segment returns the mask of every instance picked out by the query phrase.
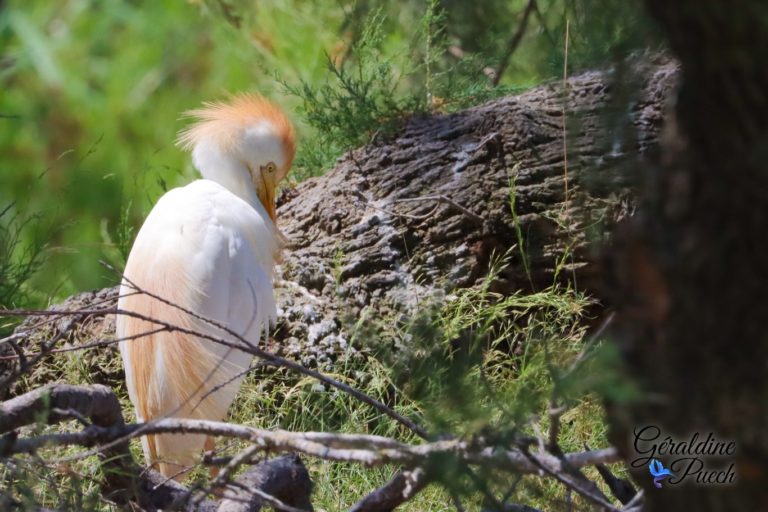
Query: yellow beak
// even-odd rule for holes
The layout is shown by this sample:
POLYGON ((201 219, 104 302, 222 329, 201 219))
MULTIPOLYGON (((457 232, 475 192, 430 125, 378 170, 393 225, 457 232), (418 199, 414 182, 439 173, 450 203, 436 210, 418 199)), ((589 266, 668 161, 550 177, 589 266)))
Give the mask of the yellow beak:
POLYGON ((264 183, 264 187, 258 190, 258 196, 261 202, 271 219, 276 225, 276 216, 275 193, 275 188, 268 184, 264 183))

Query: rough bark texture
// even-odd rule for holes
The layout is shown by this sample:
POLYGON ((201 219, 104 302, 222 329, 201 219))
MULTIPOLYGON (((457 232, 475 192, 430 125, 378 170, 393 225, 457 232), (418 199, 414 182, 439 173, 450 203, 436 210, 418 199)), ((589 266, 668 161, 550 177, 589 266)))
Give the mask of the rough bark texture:
MULTIPOLYGON (((554 283, 556 269, 561 266, 560 277, 575 277, 579 289, 598 295, 597 248, 611 227, 634 210, 633 191, 640 179, 635 160, 655 147, 668 97, 676 81, 677 64, 662 58, 607 72, 587 72, 568 79, 566 102, 560 82, 453 114, 414 119, 396 136, 345 154, 333 170, 283 193, 278 213, 280 227, 290 240, 277 287, 280 320, 270 347, 310 367, 331 368, 338 357, 356 353, 348 344, 350 319, 358 320, 368 313, 380 321, 390 321, 449 289, 473 285, 487 273, 491 256, 509 254, 511 263, 494 286, 501 293, 544 288, 554 283), (629 77, 638 85, 634 93, 610 94, 614 83, 629 77), (531 276, 523 264, 516 227, 520 228, 531 276), (563 130, 564 108, 567 128, 567 188, 563 130), (515 216, 509 198, 513 188, 515 216), (438 196, 451 202, 421 198, 438 196)), ((115 346, 78 353, 78 363, 91 370, 90 381, 121 386, 123 378, 115 346)), ((114 336, 114 319, 89 317, 66 337, 66 347, 114 336)), ((115 304, 115 288, 76 296, 56 307, 73 309, 95 303, 107 308, 115 304)), ((64 320, 31 331, 24 344, 29 349, 37 349, 66 325, 64 320)), ((58 378, 46 365, 39 365, 15 392, 58 378)), ((42 319, 30 318, 16 332, 28 330, 42 319)))
POLYGON ((563 143, 563 91, 559 85, 545 86, 455 114, 414 120, 395 137, 348 153, 327 175, 304 182, 288 193, 279 210, 279 225, 292 243, 285 257, 281 287, 282 328, 278 330, 279 345, 306 364, 313 364, 312 347, 319 347, 316 363, 328 362, 325 347, 345 348, 344 315, 356 320, 370 312, 379 320, 391 313, 407 313, 440 291, 473 285, 487 273, 492 254, 510 254, 511 263, 494 287, 502 293, 549 287, 555 280, 555 271, 562 262, 561 277, 575 275, 578 288, 596 294, 595 245, 616 222, 631 213, 637 176, 626 164, 655 145, 667 99, 676 79, 676 64, 665 61, 627 72, 644 77, 631 105, 609 95, 611 80, 606 72, 588 72, 569 79, 567 90, 567 187, 563 143), (529 278, 518 250, 510 250, 517 245, 516 219, 528 258, 529 278), (511 211, 511 183, 514 188, 514 216, 511 211), (452 204, 422 197, 446 197, 452 204))
POLYGON ((312 490, 312 484, 307 470, 297 455, 293 454, 275 458, 258 464, 240 476, 236 481, 244 487, 227 499, 223 499, 217 508, 217 512, 258 512, 264 505, 264 500, 248 491, 247 488, 255 488, 264 492, 286 504, 302 510, 312 511, 313 509, 309 498, 312 490))
MULTIPOLYGON (((493 254, 509 256, 510 264, 493 285, 501 293, 547 288, 567 273, 581 290, 600 295, 596 248, 613 225, 634 211, 633 191, 640 181, 637 158, 655 148, 667 99, 677 78, 677 65, 663 58, 651 63, 607 72, 589 72, 570 78, 565 92, 559 84, 545 85, 518 96, 501 99, 459 113, 411 120, 396 136, 348 153, 327 175, 309 180, 282 195, 278 224, 290 241, 276 286, 280 311, 278 328, 268 347, 309 367, 332 368, 338 357, 357 353, 349 344, 349 319, 373 318, 393 321, 453 288, 473 285, 486 275, 493 254), (624 80, 634 76, 638 89, 633 93, 611 94, 613 80, 624 80)), ((114 338, 113 317, 83 317, 71 331, 67 318, 41 324, 47 318, 30 318, 15 331, 26 335, 18 344, 28 351, 37 351, 66 330, 60 349, 114 338)), ((84 368, 89 381, 122 387, 123 377, 115 345, 70 353, 77 367, 84 368)), ((74 296, 56 308, 69 310, 115 306, 116 288, 74 296)), ((38 364, 9 392, 13 394, 61 378, 59 366, 38 364)), ((173 483, 163 491, 174 497, 173 483)))
MULTIPOLYGON (((719 441, 736 441, 736 455, 729 457, 701 457, 707 470, 722 470, 735 462, 736 482, 732 484, 695 484, 696 475, 680 486, 664 484, 665 489, 654 489, 645 467, 636 474, 645 491, 648 511, 686 510, 707 511, 768 510, 768 335, 764 324, 768 305, 766 259, 768 252, 768 186, 766 143, 768 132, 768 4, 763 0, 730 2, 687 0, 675 2, 645 1, 682 63, 682 79, 676 113, 678 130, 665 143, 642 214, 618 236, 614 257, 617 281, 612 284, 618 292, 617 337, 629 368, 651 400, 612 409, 610 417, 616 443, 630 459, 636 457, 630 439, 635 426, 657 425, 663 432, 660 442, 668 435, 679 442, 698 432, 703 437, 712 432, 719 441)), ((667 466, 678 456, 661 457, 667 466)), ((686 463, 671 469, 682 472, 686 463)))
POLYGON ((383 486, 375 490, 353 505, 349 512, 389 512, 405 502, 419 492, 429 483, 429 479, 423 469, 417 468, 418 469, 407 471, 400 471, 383 486))

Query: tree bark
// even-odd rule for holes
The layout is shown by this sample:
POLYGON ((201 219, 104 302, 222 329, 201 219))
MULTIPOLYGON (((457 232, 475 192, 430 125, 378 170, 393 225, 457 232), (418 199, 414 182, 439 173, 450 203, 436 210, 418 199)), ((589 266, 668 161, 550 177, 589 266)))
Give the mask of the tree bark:
POLYGON ((639 175, 629 164, 654 148, 662 123, 665 101, 675 84, 677 64, 661 58, 656 62, 614 72, 587 72, 568 79, 566 93, 558 82, 454 114, 415 119, 394 137, 350 152, 328 174, 308 180, 283 195, 277 222, 290 241, 278 285, 281 313, 274 347, 308 365, 328 366, 348 342, 345 326, 371 313, 375 319, 397 319, 452 288, 473 286, 486 276, 492 256, 508 255, 510 263, 492 288, 501 293, 539 289, 574 278, 580 291, 599 294, 598 246, 616 222, 632 213, 639 175), (616 76, 642 76, 632 102, 611 94, 616 76), (564 128, 567 132, 567 152, 563 146, 564 128))
POLYGON ((222 500, 217 508, 217 512, 259 512, 266 503, 261 497, 248 490, 254 488, 262 491, 288 505, 303 510, 312 511, 313 509, 309 498, 312 490, 312 483, 307 470, 298 456, 294 454, 281 456, 258 464, 247 471, 237 479, 238 484, 244 486, 231 496, 222 500))
MULTIPOLYGON (((648 511, 686 509, 704 511, 765 510, 768 505, 768 337, 764 324, 768 303, 765 257, 768 252, 768 157, 765 144, 768 136, 768 3, 759 0, 730 2, 687 0, 672 2, 649 0, 645 2, 667 37, 682 66, 682 79, 676 108, 677 130, 668 135, 659 160, 649 174, 653 179, 640 214, 618 234, 613 254, 616 281, 610 282, 618 306, 616 338, 629 369, 648 400, 627 405, 614 404, 610 416, 614 439, 629 461, 636 457, 632 444, 633 428, 655 424, 667 435, 678 441, 689 439, 694 432, 737 443, 734 457, 702 457, 706 469, 722 469, 735 462, 735 484, 703 484, 669 485, 654 489, 646 467, 636 470, 637 481, 644 485, 648 511)), ((666 464, 678 457, 663 458, 666 464)))
MULTIPOLYGON (((152 470, 136 465, 130 453, 127 439, 117 443, 111 438, 104 441, 110 445, 100 454, 104 476, 102 494, 106 498, 128 508, 133 504, 138 505, 142 510, 157 511, 168 509, 201 512, 258 512, 266 502, 258 493, 264 493, 288 505, 311 512, 312 507, 309 499, 312 487, 308 472, 298 455, 284 455, 255 465, 233 481, 239 488, 220 502, 204 499, 193 505, 189 500, 192 490, 152 470)), ((0 403, 0 457, 12 454, 18 441, 18 429, 40 423, 51 425, 70 419, 78 419, 86 429, 89 425, 106 429, 120 429, 124 424, 120 402, 112 390, 102 385, 80 386, 54 384, 34 390, 10 400, 0 403)))
MULTIPOLYGON (((666 101, 677 80, 677 64, 661 57, 654 62, 617 68, 611 72, 587 72, 568 79, 565 89, 558 83, 542 86, 518 96, 500 99, 462 112, 411 120, 396 136, 347 153, 325 176, 309 180, 282 194, 278 223, 290 241, 276 285, 280 310, 278 328, 268 348, 310 367, 331 368, 338 356, 356 351, 349 345, 348 318, 363 319, 370 309, 378 319, 397 318, 456 287, 472 286, 486 276, 493 255, 508 255, 510 263, 492 287, 500 293, 537 290, 568 280, 586 292, 609 298, 601 289, 598 246, 616 223, 634 212, 634 193, 642 179, 637 161, 653 153, 662 124, 666 101), (618 86, 627 76, 641 77, 633 95, 618 86)), ((114 343, 114 320, 109 317, 83 316, 72 330, 67 321, 42 322, 48 318, 32 317, 16 330, 22 348, 33 351, 46 347, 45 342, 64 332, 63 348, 99 342, 98 349, 83 351, 83 360, 94 381, 122 387, 123 377, 114 343)), ((117 289, 113 288, 74 296, 56 308, 72 310, 97 305, 104 309, 115 305, 117 289)), ((12 395, 57 378, 39 364, 12 395)), ((369 504, 381 498, 399 500, 398 479, 360 503, 369 504)), ((163 490, 172 500, 177 490, 171 482, 163 490)))
MULTIPOLYGON (((454 114, 413 119, 392 139, 378 141, 344 155, 334 169, 282 193, 277 222, 289 240, 276 288, 280 307, 278 326, 268 348, 312 368, 331 369, 338 356, 356 352, 349 344, 348 324, 372 311, 376 319, 394 320, 455 287, 471 286, 486 276, 492 256, 509 255, 510 263, 492 288, 502 293, 543 288, 572 279, 580 290, 606 298, 600 287, 599 247, 615 223, 633 212, 635 191, 642 180, 635 158, 652 153, 661 129, 667 99, 676 82, 677 64, 662 56, 651 62, 637 62, 608 71, 591 71, 568 78, 565 91, 559 81, 454 114), (619 85, 630 77, 637 85, 633 95, 619 85), (514 191, 514 216, 510 198, 514 191)), ((122 387, 123 377, 115 346, 105 346, 82 356, 95 382, 122 387)), ((68 347, 111 338, 114 332, 114 319, 86 317, 66 339, 68 347)), ((33 328, 41 319, 32 317, 16 330, 25 333, 25 348, 36 350, 65 326, 60 322, 33 328)), ((73 309, 95 303, 107 308, 115 304, 115 288, 75 296, 57 307, 73 309)), ((25 384, 41 385, 56 377, 38 367, 25 384)), ((11 395, 29 389, 13 388, 11 395)))

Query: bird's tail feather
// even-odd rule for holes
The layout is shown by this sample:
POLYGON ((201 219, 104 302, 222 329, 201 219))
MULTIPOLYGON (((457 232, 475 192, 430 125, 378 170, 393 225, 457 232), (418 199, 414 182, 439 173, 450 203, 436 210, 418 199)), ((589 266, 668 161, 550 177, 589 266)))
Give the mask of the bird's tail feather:
MULTIPOLYGON (((118 316, 118 335, 130 340, 121 342, 121 351, 126 363, 126 378, 131 399, 141 420, 146 421, 163 417, 190 418, 216 420, 223 419, 237 391, 241 379, 233 379, 242 369, 215 352, 207 341, 173 330, 157 332, 144 336, 140 335, 157 329, 157 324, 137 317, 118 316)), ((143 436, 142 443, 147 463, 156 466, 164 476, 175 476, 185 466, 191 465, 204 448, 205 435, 162 434, 143 436)), ((145 297, 138 301, 135 295, 123 297, 119 308, 187 329, 205 332, 206 327, 180 310, 156 300, 145 297)), ((171 302, 185 304, 182 300, 176 300, 171 302)))

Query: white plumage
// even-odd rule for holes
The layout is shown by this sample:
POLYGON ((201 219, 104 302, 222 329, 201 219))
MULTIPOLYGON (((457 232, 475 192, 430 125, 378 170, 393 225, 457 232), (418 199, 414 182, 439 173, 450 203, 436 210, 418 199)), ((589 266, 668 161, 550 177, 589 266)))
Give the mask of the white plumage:
MULTIPOLYGON (((180 141, 192 150, 196 166, 206 178, 168 192, 157 202, 138 234, 127 263, 118 307, 145 317, 235 342, 233 336, 175 307, 147 295, 135 293, 131 284, 225 326, 256 346, 277 314, 272 287, 272 272, 280 247, 280 236, 274 223, 274 188, 287 171, 293 155, 293 133, 289 123, 274 106, 255 96, 240 96, 230 104, 216 104, 192 113, 201 120, 182 135, 180 141)), ((140 421, 169 417, 221 420, 226 414, 252 359, 250 354, 173 330, 147 334, 161 326, 154 322, 127 315, 117 315, 117 330, 129 394, 140 421)), ((156 464, 163 475, 172 476, 192 465, 204 446, 213 442, 200 435, 151 435, 141 438, 148 464, 156 464)))

